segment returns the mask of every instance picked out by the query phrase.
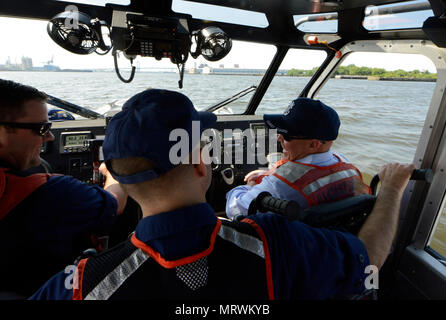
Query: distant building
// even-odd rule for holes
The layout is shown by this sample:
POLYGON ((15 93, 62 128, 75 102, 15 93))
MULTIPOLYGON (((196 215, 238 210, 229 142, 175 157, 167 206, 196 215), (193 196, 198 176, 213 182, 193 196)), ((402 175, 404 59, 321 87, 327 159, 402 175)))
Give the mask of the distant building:
MULTIPOLYGON (((202 74, 210 74, 231 75, 263 75, 266 73, 266 69, 252 69, 230 68, 218 68, 204 67, 206 68, 202 68, 202 74)), ((278 70, 276 74, 279 75, 286 75, 286 74, 288 70, 285 70, 281 69, 283 70, 278 70)))
POLYGON ((6 65, 0 65, 0 70, 3 71, 32 71, 33 69, 33 63, 31 58, 27 57, 23 57, 21 58, 21 62, 20 64, 16 62, 14 63, 11 62, 11 58, 9 56, 5 64, 6 65))
POLYGON ((26 57, 22 57, 22 70, 31 71, 33 68, 33 63, 32 58, 26 57))
POLYGON ((60 67, 50 64, 47 64, 43 66, 43 71, 60 71, 60 67))

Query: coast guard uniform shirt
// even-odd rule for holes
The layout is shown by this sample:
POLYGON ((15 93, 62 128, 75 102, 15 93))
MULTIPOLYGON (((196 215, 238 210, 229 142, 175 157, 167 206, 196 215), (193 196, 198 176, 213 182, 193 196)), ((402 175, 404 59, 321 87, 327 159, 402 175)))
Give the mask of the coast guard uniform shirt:
MULTIPOLYGON (((281 199, 297 201, 303 210, 308 207, 308 202, 299 191, 291 187, 273 175, 264 176, 261 183, 253 186, 246 185, 237 186, 229 191, 226 196, 226 215, 231 219, 240 214, 247 215, 250 203, 262 192, 269 192, 273 196, 281 199)), ((339 162, 338 158, 330 151, 322 153, 312 154, 300 159, 294 160, 301 163, 322 166, 328 166, 333 165, 339 162)), ((348 161, 341 155, 339 155, 344 162, 348 161)))
MULTIPOLYGON (((351 234, 327 229, 315 229, 296 221, 291 222, 280 216, 269 213, 250 217, 264 232, 270 254, 275 299, 325 299, 337 295, 360 293, 364 290, 365 269, 369 262, 367 253, 363 244, 359 239, 351 234)), ((218 220, 208 204, 203 203, 147 217, 141 220, 137 226, 135 236, 158 253, 166 260, 174 260, 190 256, 198 253, 209 247, 210 238, 218 220)), ((73 289, 66 277, 73 276, 73 269, 69 272, 60 272, 51 279, 29 299, 33 300, 44 299, 71 300, 73 296, 73 289)), ((234 260, 232 269, 226 272, 246 271, 234 260)))
POLYGON ((56 272, 71 262, 87 248, 78 246, 83 245, 83 237, 93 234, 107 232, 117 218, 117 200, 108 192, 97 186, 90 186, 70 176, 55 175, 50 177, 47 182, 38 188, 7 214, 0 222, 0 253, 3 253, 3 261, 0 265, 0 269, 5 277, 2 281, 2 286, 29 296, 49 279, 56 272), (37 266, 31 268, 30 263, 36 260, 42 259, 37 266), (81 243, 73 242, 81 239, 81 243), (21 275, 19 279, 15 276, 21 275))
POLYGON ((115 197, 98 186, 92 186, 82 182, 70 176, 51 176, 47 182, 38 189, 30 196, 24 200, 22 209, 26 209, 33 213, 29 215, 27 223, 27 231, 33 233, 36 240, 46 244, 51 251, 58 255, 65 256, 79 255, 80 253, 73 253, 70 246, 73 236, 81 232, 101 233, 108 231, 116 220, 117 216, 117 201, 115 197))

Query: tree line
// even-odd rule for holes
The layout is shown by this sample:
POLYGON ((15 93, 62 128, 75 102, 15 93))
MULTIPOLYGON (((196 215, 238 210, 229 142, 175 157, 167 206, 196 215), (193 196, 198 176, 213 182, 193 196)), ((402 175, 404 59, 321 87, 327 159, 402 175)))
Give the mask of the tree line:
MULTIPOLYGON (((413 78, 434 79, 438 78, 436 73, 431 73, 427 70, 423 71, 417 70, 407 71, 400 69, 392 71, 389 71, 382 68, 377 68, 359 67, 355 65, 351 64, 347 66, 341 66, 335 71, 334 75, 344 75, 367 76, 375 76, 385 78, 413 78)), ((317 67, 310 70, 291 69, 287 73, 288 76, 313 76, 319 68, 317 67)))

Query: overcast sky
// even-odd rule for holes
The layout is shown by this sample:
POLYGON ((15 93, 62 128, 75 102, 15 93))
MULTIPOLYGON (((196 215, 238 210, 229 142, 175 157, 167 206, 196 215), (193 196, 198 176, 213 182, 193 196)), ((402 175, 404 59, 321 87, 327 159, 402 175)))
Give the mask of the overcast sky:
MULTIPOLYGON (((4 64, 9 56, 11 61, 20 63, 22 56, 32 57, 34 66, 41 66, 54 57, 53 63, 62 68, 113 68, 113 60, 111 54, 100 56, 94 53, 87 56, 73 54, 60 47, 51 40, 46 31, 47 21, 6 18, 0 18, 0 64, 4 64)), ((382 54, 371 54, 359 53, 347 60, 345 64, 352 63, 359 66, 378 67, 390 70, 400 69, 411 70, 416 69, 436 72, 433 64, 428 58, 421 56, 413 56, 394 54, 387 54, 384 59, 382 54)), ((240 68, 266 68, 274 54, 275 48, 271 46, 248 43, 234 42, 232 50, 224 60, 210 64, 216 67, 223 63, 225 67, 231 67, 235 64, 239 64, 240 68)), ((285 60, 281 67, 283 69, 297 68, 302 69, 309 69, 320 65, 326 53, 306 50, 294 50, 285 60)), ((177 68, 167 58, 157 62, 154 58, 143 58, 139 57, 137 61, 142 68, 177 68)), ((189 57, 186 67, 191 67, 196 63, 204 62, 203 58, 194 59, 189 57)), ((128 62, 122 59, 119 65, 128 66, 128 62)), ((126 4, 127 0, 117 0, 113 2, 126 4)), ((263 24, 262 19, 254 20, 254 23, 263 24)), ((103 5, 106 1, 96 0, 97 3, 103 5)), ((182 3, 178 1, 177 8, 181 8, 182 3)), ((81 2, 93 2, 91 1, 77 1, 81 2)))

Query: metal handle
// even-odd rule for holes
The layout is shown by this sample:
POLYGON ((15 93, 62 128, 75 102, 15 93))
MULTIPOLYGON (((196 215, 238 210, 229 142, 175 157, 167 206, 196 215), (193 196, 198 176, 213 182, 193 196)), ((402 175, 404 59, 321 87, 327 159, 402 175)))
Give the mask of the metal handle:
MULTIPOLYGON (((414 169, 414 170, 410 178, 410 180, 423 180, 427 182, 427 183, 431 183, 433 178, 433 173, 431 169, 414 169)), ((377 186, 380 180, 378 174, 376 174, 372 179, 370 185, 371 191, 372 189, 372 194, 375 195, 377 186)))

